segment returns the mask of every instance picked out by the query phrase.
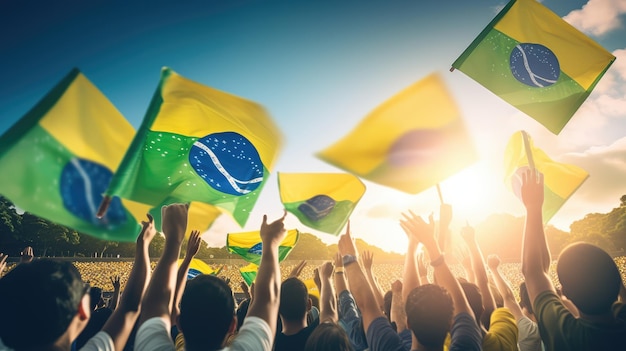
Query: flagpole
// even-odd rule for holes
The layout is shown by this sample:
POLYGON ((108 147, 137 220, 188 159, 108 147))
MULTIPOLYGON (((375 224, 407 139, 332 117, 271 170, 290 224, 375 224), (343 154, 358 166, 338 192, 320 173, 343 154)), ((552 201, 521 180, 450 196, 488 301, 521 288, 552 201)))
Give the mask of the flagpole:
POLYGON ((535 166, 531 148, 530 147, 529 137, 527 133, 527 132, 522 130, 523 141, 529 165, 529 168, 534 171, 535 170, 535 166))
POLYGON ((439 183, 438 184, 437 182, 436 187, 438 194, 439 199, 441 204, 445 204, 444 203, 441 190, 439 183))
POLYGON ((106 213, 111 201, 111 197, 107 195, 106 194, 103 198, 101 203, 98 209, 96 216, 98 219, 102 219, 106 213))

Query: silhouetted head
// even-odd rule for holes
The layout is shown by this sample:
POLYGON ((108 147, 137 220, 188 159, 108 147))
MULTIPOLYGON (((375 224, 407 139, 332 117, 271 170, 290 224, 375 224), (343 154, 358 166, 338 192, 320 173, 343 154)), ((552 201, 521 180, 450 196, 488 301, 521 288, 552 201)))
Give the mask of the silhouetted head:
MULTIPOLYGON (((76 267, 69 262, 46 259, 41 259, 28 263, 19 265, 0 280, 0 337, 5 345, 15 350, 43 348, 52 344, 64 334, 79 311, 79 306, 85 296, 84 309, 88 308, 87 294, 90 286, 84 284, 76 267)), ((85 326, 89 316, 87 311, 84 320, 85 326)))
POLYGON ((91 287, 90 294, 90 306, 92 310, 96 309, 96 308, 104 303, 103 298, 103 292, 101 288, 99 287, 91 287))
POLYGON ((525 282, 521 282, 523 283, 520 283, 519 290, 520 300, 519 304, 521 308, 526 308, 529 313, 534 314, 533 308, 531 303, 529 297, 525 282))
POLYGON ((557 263, 557 275, 562 287, 563 294, 576 305, 580 312, 590 315, 597 315, 610 312, 612 304, 617 300, 621 282, 620 273, 614 261, 604 250, 591 244, 579 242, 569 245, 563 249, 557 263))
POLYGON ((304 350, 307 351, 354 351, 347 334, 344 329, 335 323, 329 322, 325 322, 318 325, 307 339, 304 350))
POLYGON ((236 329, 235 304, 233 293, 228 284, 222 279, 215 276, 202 274, 188 281, 181 299, 179 322, 185 341, 186 350, 209 350, 220 349, 227 335, 236 329))
POLYGON ((479 321, 484 311, 484 307, 482 301, 482 295, 480 290, 478 286, 463 279, 459 279, 460 284, 463 291, 473 312, 477 322, 479 321))
POLYGON ((426 284, 413 289, 408 296, 405 306, 408 326, 422 345, 431 348, 437 348, 442 347, 451 326, 453 314, 453 302, 448 292, 443 288, 437 285, 430 284, 426 284))
POLYGON ((304 318, 311 304, 309 297, 308 290, 305 284, 300 279, 293 277, 291 277, 282 282, 280 294, 280 303, 279 312, 283 320, 288 321, 299 321, 304 318))

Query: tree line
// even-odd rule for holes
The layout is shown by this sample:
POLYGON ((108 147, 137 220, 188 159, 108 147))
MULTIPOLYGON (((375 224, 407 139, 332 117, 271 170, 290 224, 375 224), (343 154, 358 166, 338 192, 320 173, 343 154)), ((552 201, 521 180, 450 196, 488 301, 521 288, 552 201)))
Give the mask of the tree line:
MULTIPOLYGON (((37 256, 76 257, 133 257, 135 252, 135 243, 118 242, 101 240, 28 213, 18 213, 14 205, 6 198, 0 196, 0 252, 6 253, 13 257, 18 256, 25 246, 32 246, 37 256)), ((545 228, 552 257, 557 257, 562 248, 575 241, 585 241, 599 246, 615 256, 625 255, 626 246, 626 194, 620 198, 619 207, 614 208, 608 213, 591 213, 572 223, 568 233, 549 225, 545 228)), ((509 214, 493 214, 475 226, 476 236, 484 255, 493 253, 508 261, 519 261, 520 256, 524 222, 524 217, 516 217, 509 214)), ((298 243, 288 258, 298 260, 309 260, 330 259, 337 250, 336 245, 327 245, 314 235, 309 233, 301 233, 298 243)), ((403 260, 403 256, 397 253, 387 252, 366 242, 357 238, 357 247, 361 250, 372 250, 378 262, 403 260)), ((209 246, 203 241, 197 257, 203 259, 224 259, 236 257, 228 253, 226 246, 218 248, 209 246)), ((453 234, 448 249, 455 258, 460 260, 467 254, 460 239, 453 234)), ((159 257, 164 245, 164 238, 158 234, 150 244, 150 257, 159 257)))

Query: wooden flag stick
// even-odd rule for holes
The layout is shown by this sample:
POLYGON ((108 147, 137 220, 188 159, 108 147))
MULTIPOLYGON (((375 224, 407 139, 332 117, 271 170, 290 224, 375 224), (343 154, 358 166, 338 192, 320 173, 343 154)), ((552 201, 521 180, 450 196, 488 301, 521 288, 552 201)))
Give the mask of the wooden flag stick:
POLYGON ((111 201, 112 200, 110 196, 106 195, 105 195, 100 205, 97 213, 96 216, 98 219, 102 219, 106 213, 111 201))
POLYGON ((535 166, 531 148, 530 147, 529 137, 526 131, 522 131, 523 141, 529 165, 529 168, 533 171, 535 170, 535 166))
POLYGON ((455 68, 453 67, 451 67, 450 70, 450 72, 454 72, 455 68))
POLYGON ((444 204, 444 201, 442 195, 441 189, 439 183, 438 184, 437 182, 436 187, 438 194, 439 199, 441 204, 444 204))

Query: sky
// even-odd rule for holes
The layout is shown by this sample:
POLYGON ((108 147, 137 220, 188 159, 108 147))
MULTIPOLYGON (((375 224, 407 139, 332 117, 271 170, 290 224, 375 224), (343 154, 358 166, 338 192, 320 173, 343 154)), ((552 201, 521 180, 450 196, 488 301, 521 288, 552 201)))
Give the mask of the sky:
MULTIPOLYGON (((559 135, 555 135, 460 72, 448 72, 451 64, 507 2, 499 0, 474 0, 418 1, 414 0, 220 1, 64 1, 62 8, 53 2, 26 0, 0 1, 0 62, 4 82, 0 84, 0 134, 19 119, 74 67, 79 68, 111 101, 134 127, 138 129, 165 65, 191 80, 258 102, 266 108, 283 133, 284 144, 273 171, 244 229, 238 226, 230 216, 223 214, 203 237, 212 246, 224 246, 226 233, 258 229, 263 213, 273 219, 283 215, 275 172, 342 172, 314 156, 349 132, 374 108, 398 92, 435 71, 442 75, 459 107, 479 154, 478 162, 440 183, 443 199, 454 207, 453 232, 467 223, 478 224, 494 213, 525 214, 521 202, 505 187, 502 162, 505 144, 515 131, 526 130, 538 146, 555 160, 583 167, 591 176, 549 222, 566 232, 572 222, 594 212, 605 213, 618 206, 620 196, 626 193, 626 14, 626 0, 543 0, 543 4, 618 57, 596 88, 559 135)), ((435 188, 413 195, 366 181, 367 190, 350 218, 353 235, 386 250, 405 252, 407 239, 397 223, 403 211, 410 209, 426 217, 431 211, 438 215, 439 201, 435 188)), ((336 243, 337 237, 303 227, 293 215, 287 215, 286 226, 317 234, 325 243, 336 243)))

